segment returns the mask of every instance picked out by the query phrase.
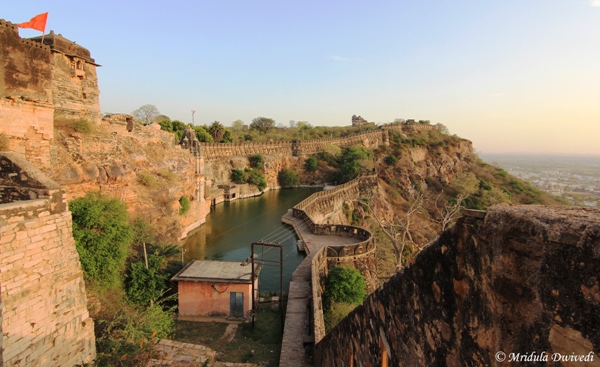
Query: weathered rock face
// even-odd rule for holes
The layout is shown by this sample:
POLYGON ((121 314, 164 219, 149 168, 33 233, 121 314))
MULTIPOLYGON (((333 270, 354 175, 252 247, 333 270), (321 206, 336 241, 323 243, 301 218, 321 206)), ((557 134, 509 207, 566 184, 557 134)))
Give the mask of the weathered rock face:
MULTIPOLYGON (((600 364, 600 224, 600 211, 577 208, 551 208, 538 206, 490 207, 484 220, 464 217, 450 230, 444 232, 438 241, 422 251, 412 263, 369 297, 316 346, 315 355, 319 366, 347 365, 380 366, 385 358, 390 366, 469 365, 496 365, 496 357, 502 359, 505 353, 507 361, 545 353, 550 362, 558 353, 568 357, 573 354, 594 359, 586 365, 600 364)), ((560 365, 575 366, 586 364, 566 361, 560 365)))
POLYGON ((127 124, 121 119, 107 119, 98 125, 96 133, 78 133, 56 130, 55 143, 58 157, 57 162, 48 172, 52 178, 66 188, 68 200, 83 196, 90 191, 98 191, 119 198, 125 202, 133 215, 142 215, 150 219, 165 240, 176 241, 187 227, 205 217, 210 208, 201 201, 205 192, 199 193, 196 171, 197 165, 196 158, 187 151, 174 144, 172 134, 167 132, 137 125, 131 131, 127 131, 127 124), (179 201, 182 196, 187 196, 192 204, 189 213, 184 216, 179 215, 179 201))

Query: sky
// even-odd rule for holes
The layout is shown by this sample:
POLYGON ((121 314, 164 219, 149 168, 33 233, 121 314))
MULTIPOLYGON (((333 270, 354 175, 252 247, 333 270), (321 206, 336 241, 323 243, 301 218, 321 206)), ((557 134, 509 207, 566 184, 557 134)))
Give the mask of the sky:
MULTIPOLYGON (((514 153, 600 155, 600 0, 462 0, 330 1, 324 0, 114 1, 0 1, 0 18, 16 23, 27 21, 38 13, 49 11, 47 33, 51 29, 89 49, 95 61, 103 66, 98 69, 102 113, 129 113, 145 104, 154 104, 163 115, 189 123, 195 110, 195 124, 209 124, 216 120, 227 126, 239 118, 248 125, 254 117, 265 116, 289 127, 289 120, 306 121, 313 125, 346 126, 354 113, 376 123, 386 123, 398 118, 428 120, 446 125, 450 132, 472 141, 476 150, 482 153, 514 153)), ((39 36, 40 31, 20 29, 21 38, 39 36)))

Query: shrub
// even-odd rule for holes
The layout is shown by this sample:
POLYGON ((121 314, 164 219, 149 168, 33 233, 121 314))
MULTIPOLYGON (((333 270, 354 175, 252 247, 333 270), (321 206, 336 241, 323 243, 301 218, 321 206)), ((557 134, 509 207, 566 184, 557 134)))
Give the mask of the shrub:
POLYGON ((159 171, 159 175, 168 181, 175 181, 177 177, 174 173, 167 169, 162 169, 159 171))
POLYGON ((263 174, 256 170, 249 170, 248 173, 247 183, 253 184, 257 186, 257 187, 261 192, 265 189, 267 185, 266 180, 263 174))
POLYGON ((190 207, 190 201, 187 196, 183 196, 179 199, 180 207, 179 214, 182 215, 184 215, 189 211, 190 207))
POLYGON ((296 173, 293 169, 282 169, 278 174, 278 180, 281 186, 285 188, 288 188, 298 186, 299 182, 299 179, 296 173))
POLYGON ((395 165, 398 161, 398 160, 395 155, 390 155, 385 158, 385 163, 389 165, 395 165))
POLYGON ((341 302, 346 303, 359 304, 363 302, 367 295, 366 290, 366 283, 363 276, 357 269, 343 266, 336 266, 330 270, 325 280, 325 289, 323 293, 323 308, 328 310, 332 302, 341 302))
POLYGON ((69 204, 69 208, 72 213, 73 227, 73 234, 83 270, 87 279, 97 284, 102 288, 111 288, 120 284, 120 274, 124 266, 130 244, 132 240, 132 230, 128 222, 127 208, 118 199, 102 197, 98 192, 90 192, 85 197, 72 200, 69 204))
POLYGON ((74 130, 76 132, 85 133, 89 133, 93 131, 93 125, 87 120, 82 118, 77 120, 71 119, 60 119, 55 121, 55 126, 61 128, 65 128, 74 130))
POLYGON ((139 175, 139 181, 145 186, 151 188, 157 187, 157 183, 156 179, 152 173, 148 172, 141 172, 139 175))
POLYGON ((251 167, 257 169, 262 169, 263 167, 264 162, 264 158, 261 154, 257 154, 253 156, 252 156, 249 158, 251 167))
POLYGON ((245 176, 243 171, 238 169, 234 169, 231 173, 231 179, 232 181, 237 183, 241 183, 245 182, 245 176))
POLYGON ((148 305, 152 301, 156 301, 164 292, 166 288, 165 280, 161 275, 157 273, 158 268, 164 260, 164 258, 155 254, 148 255, 149 268, 147 270, 144 262, 133 262, 128 270, 127 275, 126 282, 127 298, 134 303, 141 305, 148 305))
POLYGON ((0 132, 0 151, 8 151, 10 146, 10 142, 8 138, 5 133, 6 132, 0 132))
POLYGON ((316 172, 318 168, 317 159, 315 156, 311 156, 305 161, 305 165, 306 169, 310 172, 316 172))

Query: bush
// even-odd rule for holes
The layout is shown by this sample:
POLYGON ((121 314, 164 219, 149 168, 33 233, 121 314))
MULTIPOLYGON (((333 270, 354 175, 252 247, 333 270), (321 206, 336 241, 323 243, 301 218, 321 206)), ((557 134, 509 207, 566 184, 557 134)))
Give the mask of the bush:
POLYGON ((153 188, 157 186, 157 182, 156 179, 152 173, 148 172, 141 172, 139 175, 139 179, 140 183, 149 188, 153 188))
POLYGON ((162 169, 159 171, 159 175, 168 181, 174 181, 177 179, 177 175, 167 169, 162 169))
POLYGON ((0 151, 8 151, 10 146, 10 142, 8 138, 5 133, 6 132, 0 132, 0 151))
POLYGON ((328 310, 333 302, 341 302, 346 303, 359 304, 363 302, 367 295, 366 290, 366 283, 363 276, 357 269, 343 266, 336 266, 330 270, 325 280, 325 289, 323 293, 323 308, 328 310))
POLYGON ((317 159, 315 156, 311 156, 305 161, 305 165, 306 169, 310 172, 316 172, 318 168, 317 159))
POLYGON ((257 187, 261 192, 265 189, 267 185, 266 180, 263 174, 256 170, 248 170, 248 174, 247 183, 253 184, 257 186, 257 187))
POLYGON ((398 160, 395 155, 390 155, 385 158, 385 163, 389 165, 395 165, 398 161, 398 160))
POLYGON ((152 301, 156 301, 166 290, 165 280, 161 275, 157 273, 158 268, 164 260, 164 258, 155 254, 148 255, 149 268, 147 270, 144 262, 133 262, 128 270, 126 281, 127 298, 132 302, 141 305, 148 305, 152 301))
POLYGON ((65 128, 70 129, 76 132, 85 133, 89 133, 94 130, 93 125, 87 120, 82 118, 77 120, 71 119, 60 119, 55 121, 55 127, 61 128, 65 128))
POLYGON ((296 173, 293 169, 282 169, 278 174, 278 180, 281 186, 281 187, 286 188, 294 187, 299 185, 299 179, 296 173))
POLYGON ((234 169, 231 173, 231 180, 236 183, 241 183, 245 182, 245 176, 243 171, 238 169, 234 169))
POLYGON ((180 207, 179 214, 182 215, 184 215, 189 211, 190 207, 190 201, 187 196, 183 196, 179 199, 180 207))
POLYGON ((253 156, 252 156, 249 158, 251 167, 257 169, 262 169, 263 167, 264 162, 264 158, 261 154, 257 154, 253 156))
POLYGON ((87 280, 94 282, 102 288, 111 288, 121 283, 120 274, 124 267, 129 247, 133 237, 131 227, 128 223, 127 208, 118 199, 102 197, 98 192, 90 192, 85 197, 72 200, 69 204, 69 208, 72 213, 73 229, 73 234, 83 270, 87 280))

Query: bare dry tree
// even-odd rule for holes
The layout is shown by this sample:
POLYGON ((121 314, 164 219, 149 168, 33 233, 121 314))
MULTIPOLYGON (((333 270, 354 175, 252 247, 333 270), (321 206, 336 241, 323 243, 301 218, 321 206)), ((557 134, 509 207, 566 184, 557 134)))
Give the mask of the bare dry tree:
POLYGON ((463 207, 461 203, 469 196, 465 193, 459 193, 454 204, 449 203, 445 205, 440 205, 440 198, 443 194, 443 190, 436 198, 434 202, 436 212, 436 216, 431 219, 440 225, 439 235, 440 234, 449 227, 448 226, 461 216, 461 210, 463 207))
POLYGON ((361 204, 367 207, 370 213, 377 222, 382 231, 390 240, 394 248, 396 269, 399 270, 403 267, 402 260, 402 255, 406 246, 408 245, 418 249, 420 252, 421 247, 414 240, 413 235, 414 231, 424 228, 423 223, 427 221, 417 215, 426 212, 424 205, 426 200, 425 194, 421 191, 415 190, 410 199, 410 205, 402 216, 394 215, 391 221, 383 220, 376 212, 371 204, 373 201, 373 197, 367 202, 361 201, 361 204))

